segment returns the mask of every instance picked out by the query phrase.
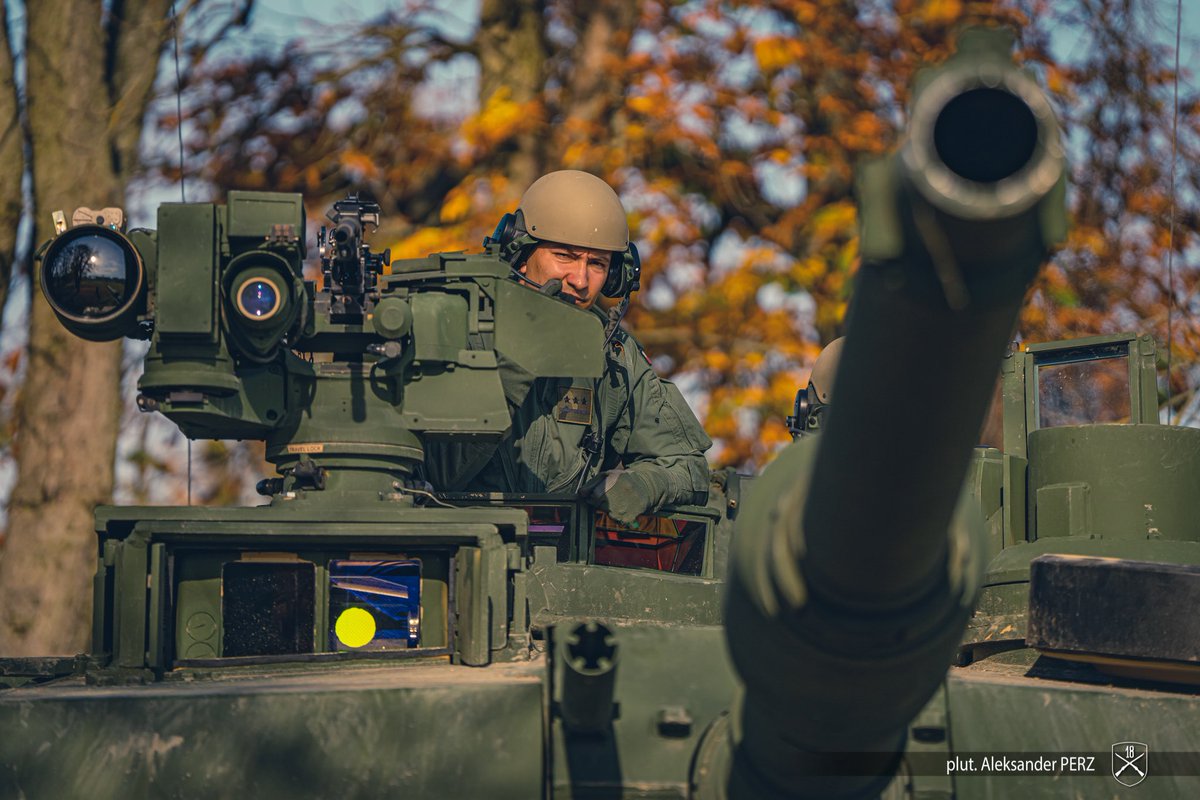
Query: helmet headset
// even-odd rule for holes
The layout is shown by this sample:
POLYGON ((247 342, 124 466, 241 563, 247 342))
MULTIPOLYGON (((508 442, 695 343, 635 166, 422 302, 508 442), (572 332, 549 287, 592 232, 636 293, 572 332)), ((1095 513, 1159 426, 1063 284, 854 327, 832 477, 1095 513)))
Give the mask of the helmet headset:
MULTIPOLYGON (((521 267, 538 244, 548 241, 533 237, 526 229, 523 209, 518 208, 515 212, 503 214, 493 234, 484 239, 483 246, 498 246, 500 257, 509 263, 514 272, 521 267)), ((640 288, 641 263, 636 244, 629 240, 624 250, 613 253, 601 294, 609 298, 624 298, 640 288)), ((541 285, 519 272, 519 279, 540 289, 541 285)))
MULTIPOLYGON (((641 262, 636 247, 630 240, 625 212, 614 190, 599 177, 577 170, 559 170, 542 176, 526 190, 516 211, 503 216, 492 235, 484 239, 484 246, 498 246, 500 256, 517 272, 538 244, 549 242, 613 253, 601 293, 608 298, 626 298, 640 287, 641 262)), ((540 289, 536 282, 521 274, 519 279, 540 289)))

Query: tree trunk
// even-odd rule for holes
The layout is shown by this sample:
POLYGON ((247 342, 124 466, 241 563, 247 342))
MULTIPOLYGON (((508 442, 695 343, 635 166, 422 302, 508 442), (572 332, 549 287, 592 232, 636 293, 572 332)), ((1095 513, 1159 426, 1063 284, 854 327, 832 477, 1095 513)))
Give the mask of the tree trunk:
POLYGON ((145 114, 152 96, 158 63, 165 45, 175 30, 170 17, 171 0, 115 0, 107 28, 108 77, 107 84, 108 97, 111 102, 109 140, 116 175, 123 187, 134 175, 139 165, 138 156, 145 114))
MULTIPOLYGON (((120 342, 97 344, 75 339, 60 326, 37 289, 31 299, 28 373, 17 402, 15 445, 18 475, 10 502, 6 553, 0 564, 0 655, 75 653, 86 648, 90 629, 91 579, 95 571, 97 546, 93 530, 93 508, 111 497, 119 416, 120 342)), ((31 138, 36 241, 52 236, 51 212, 62 209, 69 218, 76 206, 121 206, 133 148, 128 141, 130 127, 140 131, 148 94, 146 74, 154 75, 162 39, 145 36, 146 19, 165 17, 166 0, 111 3, 109 25, 102 25, 102 0, 41 0, 26 5, 28 31, 26 104, 31 138)))
MULTIPOLYGON (((638 22, 640 4, 635 0, 589 0, 571 11, 576 23, 577 45, 573 48, 563 81, 569 90, 564 95, 559 118, 572 120, 572 125, 582 127, 585 137, 602 148, 589 148, 584 161, 563 166, 594 172, 603 177, 617 165, 628 166, 624 133, 627 122, 623 109, 632 74, 625 64, 632 34, 638 22)), ((557 144, 561 152, 567 149, 567 136, 562 136, 557 144)))
POLYGON ((0 4, 0 123, 0 184, 0 325, 3 320, 3 308, 7 300, 17 244, 16 235, 22 212, 21 178, 24 171, 23 136, 18 110, 12 55, 8 39, 7 5, 0 4))
MULTIPOLYGON (((541 98, 545 81, 545 64, 548 58, 548 49, 545 37, 546 9, 544 0, 484 0, 481 10, 481 21, 478 41, 480 72, 480 101, 482 106, 499 91, 507 91, 512 102, 532 105, 541 98)), ((516 148, 507 161, 505 172, 513 191, 518 195, 544 172, 545 122, 541 114, 531 114, 525 129, 517 138, 516 148)))

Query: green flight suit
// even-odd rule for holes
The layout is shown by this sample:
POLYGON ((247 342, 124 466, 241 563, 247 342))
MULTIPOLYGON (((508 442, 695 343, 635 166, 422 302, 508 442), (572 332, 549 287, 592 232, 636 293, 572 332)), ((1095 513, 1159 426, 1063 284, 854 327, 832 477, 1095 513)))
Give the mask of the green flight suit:
POLYGON ((658 377, 636 341, 624 331, 618 331, 606 353, 604 374, 599 378, 537 378, 508 367, 500 353, 502 381, 513 420, 512 429, 498 445, 430 443, 426 453, 426 474, 437 489, 448 491, 477 491, 573 493, 605 472, 622 466, 646 504, 644 511, 656 511, 666 505, 706 503, 710 472, 703 452, 712 444, 675 385, 658 377), (588 430, 594 431, 602 447, 590 461, 581 444, 588 430))

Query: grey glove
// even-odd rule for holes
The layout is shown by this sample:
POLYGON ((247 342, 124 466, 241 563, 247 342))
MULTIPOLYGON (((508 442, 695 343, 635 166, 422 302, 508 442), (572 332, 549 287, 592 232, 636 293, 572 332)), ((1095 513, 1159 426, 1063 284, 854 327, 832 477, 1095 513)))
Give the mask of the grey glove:
POLYGON ((647 512, 651 501, 649 494, 639 478, 624 469, 619 468, 601 474, 584 489, 584 495, 618 522, 627 526, 635 526, 638 516, 647 512))

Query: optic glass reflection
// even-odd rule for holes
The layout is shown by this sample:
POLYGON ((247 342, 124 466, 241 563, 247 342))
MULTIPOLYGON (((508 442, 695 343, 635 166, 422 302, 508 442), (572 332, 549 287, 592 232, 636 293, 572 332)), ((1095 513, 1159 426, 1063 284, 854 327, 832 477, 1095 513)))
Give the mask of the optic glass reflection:
POLYGON ((138 272, 136 260, 128 248, 114 238, 99 234, 91 234, 72 239, 55 248, 43 265, 45 286, 50 299, 64 313, 77 318, 100 319, 108 316, 126 306, 138 290, 138 272))
POLYGON ((273 315, 279 304, 279 295, 275 286, 267 280, 259 279, 255 279, 245 282, 239 292, 238 305, 243 314, 254 319, 265 319, 273 315))

